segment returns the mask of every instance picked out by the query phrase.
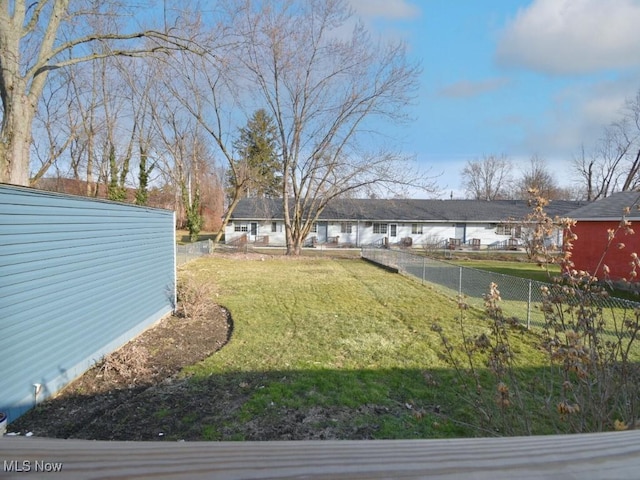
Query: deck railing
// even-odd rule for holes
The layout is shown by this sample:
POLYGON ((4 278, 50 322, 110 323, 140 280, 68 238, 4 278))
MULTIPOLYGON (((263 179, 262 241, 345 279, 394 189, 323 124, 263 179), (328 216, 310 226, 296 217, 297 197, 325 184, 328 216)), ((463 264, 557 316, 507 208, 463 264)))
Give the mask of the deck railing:
POLYGON ((597 479, 636 479, 640 470, 640 430, 607 433, 532 437, 472 438, 420 440, 306 441, 254 442, 119 442, 26 438, 22 437, 0 439, 0 450, 4 464, 0 464, 6 478, 22 478, 21 474, 29 472, 28 478, 65 479, 104 479, 154 478, 231 480, 236 479, 427 479, 521 480, 571 478, 584 480, 597 479))

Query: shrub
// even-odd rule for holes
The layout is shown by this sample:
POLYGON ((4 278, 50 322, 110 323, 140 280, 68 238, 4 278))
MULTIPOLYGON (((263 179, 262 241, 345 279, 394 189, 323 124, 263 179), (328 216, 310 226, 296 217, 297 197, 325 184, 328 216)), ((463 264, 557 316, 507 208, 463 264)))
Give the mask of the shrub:
POLYGON ((149 353, 145 347, 133 346, 130 348, 120 349, 105 356, 99 366, 99 370, 104 379, 108 381, 112 379, 114 375, 135 383, 137 378, 148 375, 150 371, 148 364, 149 353))
MULTIPOLYGON (((553 283, 542 288, 542 303, 540 307, 545 319, 544 327, 537 337, 537 344, 547 361, 533 380, 519 372, 526 364, 511 347, 511 337, 524 331, 517 320, 504 318, 500 305, 500 293, 496 284, 491 284, 485 298, 485 314, 489 324, 488 332, 470 335, 465 327, 464 314, 467 307, 461 298, 459 323, 463 342, 455 345, 442 334, 442 330, 437 324, 432 328, 439 333, 443 347, 442 356, 456 372, 462 396, 476 412, 475 425, 482 432, 516 435, 536 433, 531 431, 531 415, 546 415, 555 432, 597 432, 606 430, 634 428, 638 420, 640 369, 633 356, 636 340, 640 331, 640 309, 632 312, 610 307, 608 285, 587 272, 576 271, 571 260, 572 243, 577 237, 570 231, 575 222, 570 219, 550 219, 544 211, 545 199, 533 198, 534 213, 528 217, 531 240, 528 244, 528 255, 545 268, 554 263, 560 263, 561 275, 550 278, 553 283), (565 245, 560 255, 543 241, 557 225, 565 230, 565 245)), ((633 233, 627 220, 623 217, 618 228, 633 233)), ((610 248, 617 231, 608 231, 610 248)), ((632 269, 636 268, 636 255, 632 255, 632 269)))
POLYGON ((186 274, 178 280, 177 293, 178 307, 175 313, 183 317, 196 320, 205 317, 215 306, 214 295, 215 297, 215 288, 212 284, 197 279, 195 276, 186 274))

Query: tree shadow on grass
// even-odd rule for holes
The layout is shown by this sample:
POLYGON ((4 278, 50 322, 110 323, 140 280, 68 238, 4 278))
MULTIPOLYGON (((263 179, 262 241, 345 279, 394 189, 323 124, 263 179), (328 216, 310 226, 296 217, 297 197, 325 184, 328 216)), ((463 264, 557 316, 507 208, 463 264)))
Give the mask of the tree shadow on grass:
POLYGON ((98 394, 71 392, 45 402, 27 413, 10 425, 10 431, 31 432, 40 437, 128 440, 268 440, 291 439, 352 439, 375 438, 392 424, 398 424, 385 435, 391 436, 394 429, 396 437, 419 438, 427 433, 412 416, 413 411, 434 410, 433 399, 422 398, 425 388, 399 388, 398 383, 423 383, 421 371, 394 372, 391 378, 386 372, 370 371, 313 371, 243 372, 203 377, 169 378, 158 384, 117 389, 98 394))
MULTIPOLYGON (((30 432, 37 436, 105 440, 239 440, 246 441, 336 439, 389 439, 442 438, 515 434, 486 423, 480 408, 465 399, 452 371, 444 369, 392 369, 388 370, 325 370, 242 372, 217 375, 168 378, 159 384, 117 389, 101 394, 71 393, 46 401, 10 425, 9 431, 30 432)), ((534 412, 539 418, 534 434, 561 433, 542 416, 534 412)), ((535 385, 537 372, 532 370, 521 373, 535 385)))

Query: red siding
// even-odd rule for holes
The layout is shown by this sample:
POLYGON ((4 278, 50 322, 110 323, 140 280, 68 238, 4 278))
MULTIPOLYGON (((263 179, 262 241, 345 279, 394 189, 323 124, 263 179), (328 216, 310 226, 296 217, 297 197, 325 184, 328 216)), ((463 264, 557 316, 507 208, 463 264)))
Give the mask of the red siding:
MULTIPOLYGON (((634 235, 628 235, 622 230, 618 231, 606 254, 598 272, 594 272, 600 261, 608 243, 608 229, 617 229, 620 221, 578 221, 573 230, 579 238, 574 242, 572 258, 576 269, 594 273, 600 278, 604 278, 602 270, 602 265, 608 265, 610 272, 609 277, 614 280, 625 278, 630 279, 632 253, 637 252, 640 256, 640 230, 634 235), (616 246, 621 243, 626 244, 622 250, 616 246)), ((632 224, 632 228, 637 227, 632 224)))

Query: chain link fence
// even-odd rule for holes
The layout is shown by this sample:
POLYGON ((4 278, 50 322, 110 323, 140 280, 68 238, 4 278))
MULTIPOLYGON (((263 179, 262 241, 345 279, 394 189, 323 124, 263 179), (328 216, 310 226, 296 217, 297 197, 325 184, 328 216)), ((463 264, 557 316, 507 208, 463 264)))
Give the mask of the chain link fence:
MULTIPOLYGON (((400 250, 377 248, 362 248, 362 257, 383 266, 396 269, 401 273, 413 276, 424 283, 428 283, 444 293, 453 297, 462 296, 467 304, 473 307, 484 309, 484 295, 488 293, 491 282, 497 284, 502 300, 500 305, 506 317, 515 317, 529 328, 543 327, 545 320, 544 315, 540 308, 542 304, 542 288, 551 284, 533 280, 465 267, 400 250)), ((614 297, 598 298, 599 305, 604 310, 607 317, 625 318, 634 317, 634 312, 640 308, 640 303, 614 297)))
POLYGON ((213 240, 204 240, 186 244, 176 244, 176 265, 179 266, 184 264, 196 258, 213 253, 213 240))

